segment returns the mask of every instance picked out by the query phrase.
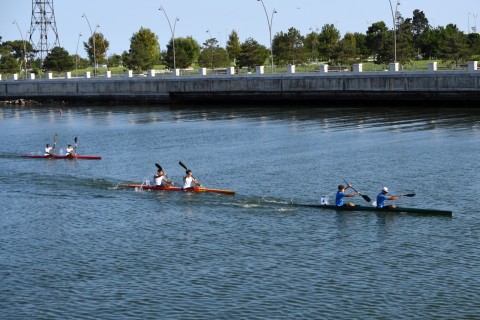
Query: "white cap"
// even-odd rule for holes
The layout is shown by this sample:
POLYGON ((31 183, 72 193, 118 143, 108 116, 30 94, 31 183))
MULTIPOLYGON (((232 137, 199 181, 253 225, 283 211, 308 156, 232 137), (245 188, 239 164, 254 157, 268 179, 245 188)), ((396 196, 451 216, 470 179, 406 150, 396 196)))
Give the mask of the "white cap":
POLYGON ((387 194, 388 192, 388 188, 387 187, 383 187, 382 191, 386 192, 387 194))

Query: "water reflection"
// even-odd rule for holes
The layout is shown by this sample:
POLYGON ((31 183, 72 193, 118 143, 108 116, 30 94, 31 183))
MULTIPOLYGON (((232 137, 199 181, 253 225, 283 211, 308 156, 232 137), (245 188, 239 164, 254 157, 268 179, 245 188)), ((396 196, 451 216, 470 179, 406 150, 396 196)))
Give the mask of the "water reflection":
POLYGON ((78 106, 73 107, 63 106, 60 113, 58 107, 12 107, 2 108, 0 122, 10 118, 19 120, 26 117, 36 118, 42 116, 48 116, 45 121, 54 122, 62 119, 72 121, 76 114, 84 115, 84 119, 89 119, 96 122, 103 121, 111 125, 115 121, 119 121, 120 117, 113 118, 117 115, 126 115, 128 124, 155 124, 161 122, 205 121, 234 121, 238 119, 262 123, 267 122, 286 121, 295 126, 304 127, 321 125, 325 129, 335 131, 339 130, 380 129, 403 132, 425 130, 432 131, 444 128, 463 130, 467 129, 477 131, 480 126, 480 110, 476 110, 456 108, 433 108, 429 109, 409 107, 386 108, 338 108, 322 108, 313 106, 268 107, 202 106, 198 107, 166 106, 90 106, 86 107, 78 106))

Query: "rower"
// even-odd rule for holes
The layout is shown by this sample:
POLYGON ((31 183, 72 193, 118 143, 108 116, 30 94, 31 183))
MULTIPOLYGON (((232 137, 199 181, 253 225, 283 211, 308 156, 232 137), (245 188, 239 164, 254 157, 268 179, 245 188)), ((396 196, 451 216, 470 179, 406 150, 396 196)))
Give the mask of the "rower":
POLYGON ((66 156, 68 157, 72 157, 76 155, 76 148, 73 148, 71 144, 68 144, 66 151, 66 156))
POLYGON ((396 208, 396 205, 390 204, 392 205, 385 205, 387 200, 397 200, 403 197, 403 195, 395 196, 387 196, 387 194, 389 191, 387 187, 383 187, 381 193, 380 192, 377 196, 377 208, 381 209, 386 208, 384 209, 391 208, 396 208))
POLYGON ((353 193, 346 194, 345 192, 347 189, 353 187, 349 184, 347 184, 346 188, 345 186, 341 184, 338 186, 338 190, 336 194, 336 199, 335 203, 337 207, 348 206, 355 206, 355 204, 350 202, 344 202, 344 197, 354 197, 359 194, 359 192, 353 193))
POLYGON ((192 172, 192 171, 188 169, 186 170, 186 174, 183 178, 183 189, 191 188, 192 186, 192 182, 194 183, 196 187, 202 187, 200 183, 193 177, 192 172))
POLYGON ((174 186, 174 184, 171 180, 167 178, 161 167, 159 167, 156 174, 154 176, 154 180, 155 186, 169 185, 174 186))
POLYGON ((44 155, 44 156, 48 157, 46 156, 54 156, 54 152, 53 151, 55 150, 55 146, 53 146, 53 147, 48 144, 46 144, 44 155))

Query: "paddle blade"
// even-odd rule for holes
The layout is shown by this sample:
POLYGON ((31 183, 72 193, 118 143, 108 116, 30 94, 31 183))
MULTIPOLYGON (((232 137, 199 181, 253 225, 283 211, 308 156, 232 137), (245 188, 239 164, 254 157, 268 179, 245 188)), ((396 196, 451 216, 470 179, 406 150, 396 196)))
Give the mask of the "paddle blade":
POLYGON ((417 194, 414 193, 410 193, 412 194, 406 194, 402 196, 409 197, 413 197, 417 194))
POLYGON ((361 195, 364 200, 368 202, 371 202, 371 200, 369 196, 365 195, 361 195))
POLYGON ((54 141, 55 145, 58 140, 58 135, 56 132, 54 135, 54 141))
POLYGON ((189 170, 188 169, 180 160, 179 163, 180 167, 181 165, 185 170, 189 170))
POLYGON ((159 169, 157 170, 163 171, 162 167, 157 163, 155 163, 155 166, 159 169))
POLYGON ((74 139, 75 144, 77 144, 78 139, 77 138, 76 136, 74 139))

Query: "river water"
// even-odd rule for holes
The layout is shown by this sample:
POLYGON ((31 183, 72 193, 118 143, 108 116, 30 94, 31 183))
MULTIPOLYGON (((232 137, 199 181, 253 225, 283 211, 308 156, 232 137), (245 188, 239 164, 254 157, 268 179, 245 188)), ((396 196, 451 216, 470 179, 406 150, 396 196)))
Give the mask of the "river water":
MULTIPOLYGON (((74 107, 42 106, 0 109, 0 201, 0 310, 3 319, 421 319, 474 319, 480 316, 480 231, 478 191, 480 176, 480 110, 400 108, 312 108, 304 107, 236 108, 230 107, 92 106, 74 107), (338 212, 298 204, 319 204, 321 198, 332 204, 337 186, 345 180, 372 199, 386 185, 392 194, 416 193, 416 197, 398 199, 397 206, 453 210, 453 217, 363 212, 338 212), (158 162, 178 185, 184 172, 178 161, 185 163, 206 187, 236 190, 236 196, 177 192, 151 192, 123 188, 123 183, 151 181, 158 162), (21 154, 41 154, 46 143, 52 143, 58 133, 57 152, 62 152, 77 137, 79 154, 103 156, 101 161, 25 159, 21 154)), ((360 197, 348 199, 357 204, 368 204, 360 197)))

